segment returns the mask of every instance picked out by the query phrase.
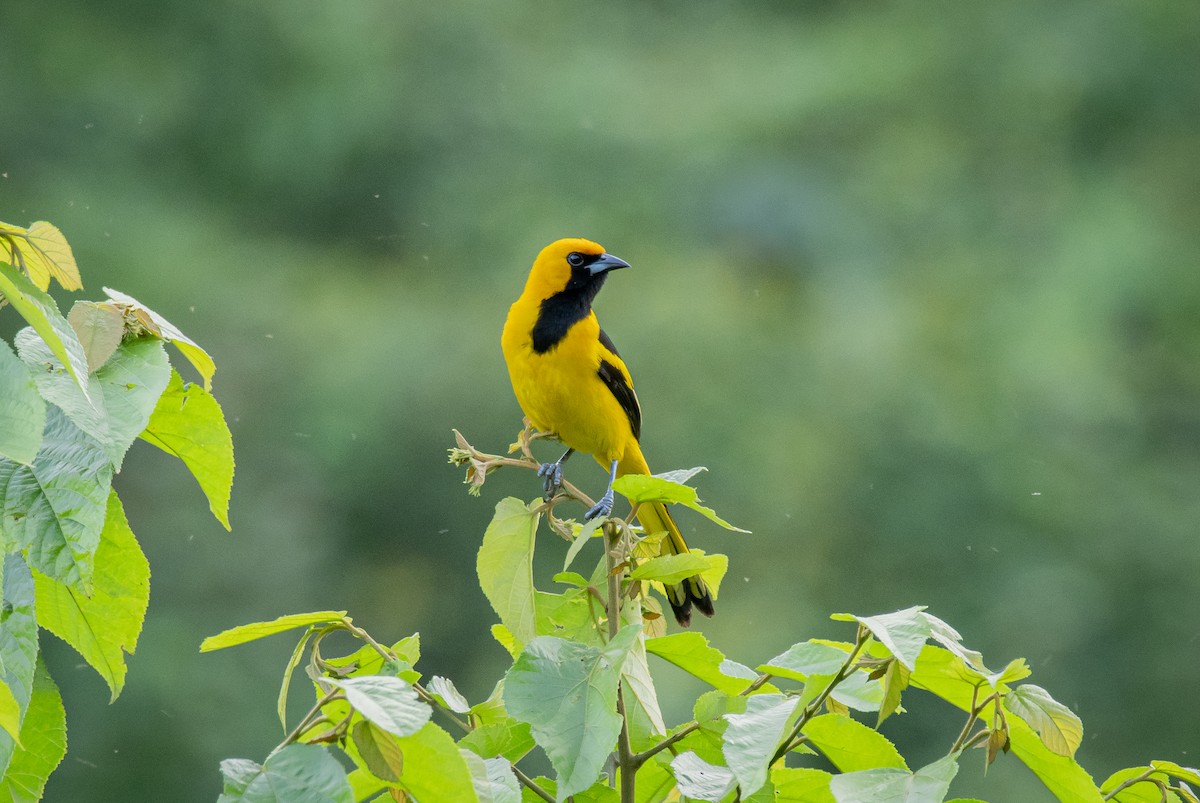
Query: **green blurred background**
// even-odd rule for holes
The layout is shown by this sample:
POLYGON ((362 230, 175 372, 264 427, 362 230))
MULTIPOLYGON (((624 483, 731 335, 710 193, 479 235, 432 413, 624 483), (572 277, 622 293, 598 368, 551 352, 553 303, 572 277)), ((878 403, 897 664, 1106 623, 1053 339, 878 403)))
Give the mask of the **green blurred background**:
MULTIPOLYGON (((421 3, 408 1, 163 3, 159 0, 5 0, 0 27, 0 220, 52 220, 74 244, 90 299, 113 285, 160 311, 210 350, 238 455, 230 535, 211 520, 194 482, 166 456, 138 446, 116 483, 154 571, 151 608, 123 696, 110 707, 101 680, 51 636, 44 647, 67 701, 70 753, 47 787, 47 800, 213 801, 221 787, 216 762, 231 755, 261 759, 281 737, 273 708, 288 637, 202 657, 200 639, 235 624, 306 610, 344 607, 381 640, 422 632, 425 672, 449 675, 473 701, 486 695, 507 661, 487 633, 493 619, 473 576, 473 556, 496 500, 538 493, 533 475, 495 476, 474 500, 444 458, 455 426, 484 450, 503 450, 521 423, 499 350, 499 328, 537 249, 557 236, 588 235, 636 266, 613 277, 598 301, 602 319, 631 365, 645 412, 644 448, 656 470, 703 464, 702 498, 753 535, 733 536, 684 511, 680 524, 698 546, 732 556, 716 618, 698 626, 730 656, 754 665, 806 637, 849 635, 826 615, 929 604, 994 665, 1024 655, 1038 682, 1082 715, 1087 731, 1078 759, 1096 775, 1158 757, 1196 765, 1200 479, 1200 6, 1191 0, 960 3, 802 2, 421 3)), ((914 696, 912 713, 886 725, 915 767, 945 752, 962 719, 914 696)), ((953 790, 1001 802, 1050 799, 1014 759, 1001 760, 984 782, 973 755, 953 790)), ((664 668, 669 717, 681 722, 696 686, 664 668)), ((568 476, 599 492, 604 473, 581 459, 568 476)), ((561 561, 562 544, 542 533, 545 567, 561 561)))

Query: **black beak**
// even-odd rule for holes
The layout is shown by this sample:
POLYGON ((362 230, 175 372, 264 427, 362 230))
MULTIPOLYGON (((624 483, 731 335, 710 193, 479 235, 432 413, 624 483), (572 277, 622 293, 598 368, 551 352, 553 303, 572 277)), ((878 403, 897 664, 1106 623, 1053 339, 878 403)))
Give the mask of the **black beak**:
POLYGON ((594 277, 614 269, 625 268, 630 267, 629 263, 613 255, 607 253, 603 253, 594 261, 589 264, 588 268, 590 275, 594 277))

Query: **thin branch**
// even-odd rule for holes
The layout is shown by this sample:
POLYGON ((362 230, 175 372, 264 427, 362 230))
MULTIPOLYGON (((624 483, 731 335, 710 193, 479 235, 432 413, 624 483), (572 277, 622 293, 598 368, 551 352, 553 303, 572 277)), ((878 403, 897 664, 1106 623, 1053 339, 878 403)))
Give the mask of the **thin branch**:
POLYGON ((1151 777, 1157 770, 1151 766, 1140 774, 1125 780, 1108 793, 1104 795, 1103 799, 1108 801, 1112 799, 1121 792, 1130 787, 1142 782, 1155 782, 1151 777))
POLYGON ((549 803, 556 803, 555 798, 542 788, 532 779, 516 766, 511 766, 512 771, 521 784, 538 796, 549 803))

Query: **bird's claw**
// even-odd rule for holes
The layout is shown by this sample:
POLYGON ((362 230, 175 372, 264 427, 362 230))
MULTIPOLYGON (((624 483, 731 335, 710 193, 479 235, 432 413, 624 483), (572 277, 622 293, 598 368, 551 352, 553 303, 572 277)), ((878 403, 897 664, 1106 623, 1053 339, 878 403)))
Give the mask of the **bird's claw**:
POLYGON ((604 495, 585 515, 585 520, 591 520, 598 517, 610 515, 613 509, 615 500, 613 492, 610 488, 604 495))
POLYGON ((544 478, 544 491, 546 500, 552 499, 562 487, 563 477, 563 468, 560 462, 542 463, 537 472, 537 476, 544 478))

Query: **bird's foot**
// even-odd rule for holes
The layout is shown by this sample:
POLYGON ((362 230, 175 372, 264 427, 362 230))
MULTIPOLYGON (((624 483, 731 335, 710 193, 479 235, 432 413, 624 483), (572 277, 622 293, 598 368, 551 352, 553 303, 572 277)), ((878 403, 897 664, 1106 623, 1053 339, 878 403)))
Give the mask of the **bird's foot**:
POLYGON ((560 461, 549 463, 542 463, 537 472, 537 476, 544 478, 544 492, 546 500, 550 500, 558 493, 562 486, 563 478, 563 468, 560 461))
POLYGON ((591 520, 598 517, 610 515, 613 509, 615 500, 613 491, 610 488, 599 501, 585 515, 585 520, 591 520))

